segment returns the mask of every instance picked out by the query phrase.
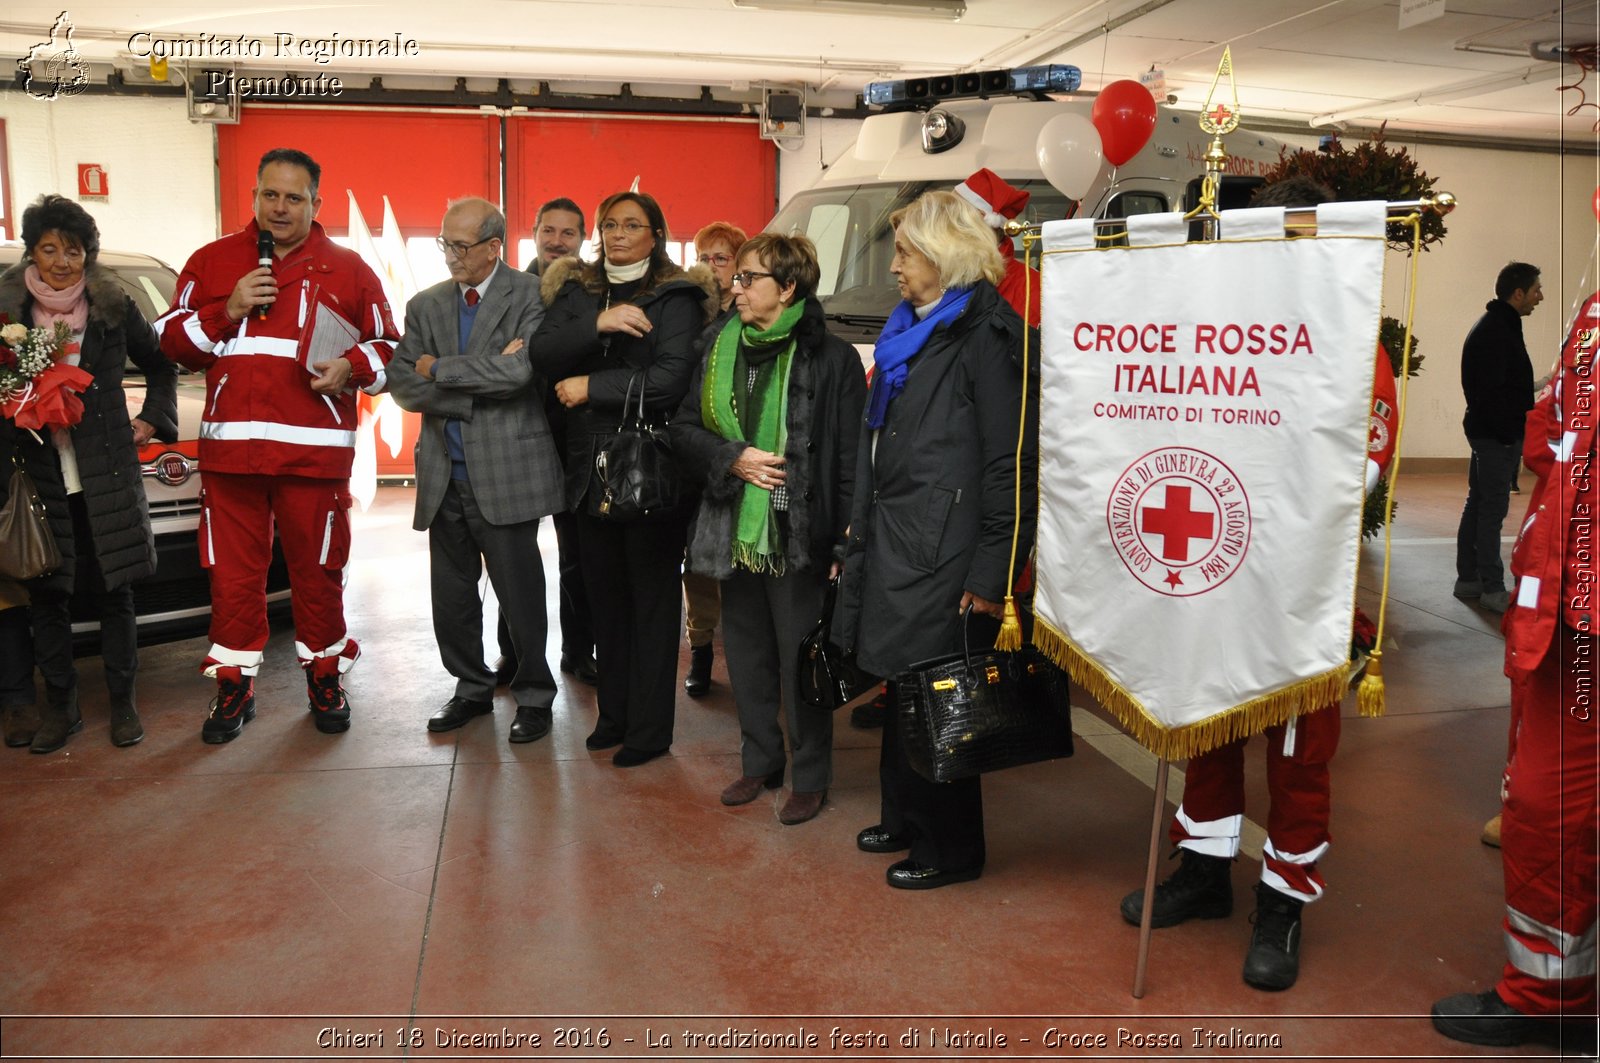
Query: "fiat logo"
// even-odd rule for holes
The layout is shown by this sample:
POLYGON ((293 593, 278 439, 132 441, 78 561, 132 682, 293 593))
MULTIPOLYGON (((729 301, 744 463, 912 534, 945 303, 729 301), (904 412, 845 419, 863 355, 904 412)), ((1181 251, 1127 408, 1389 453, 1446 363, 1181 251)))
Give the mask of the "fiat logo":
POLYGON ((195 464, 181 452, 167 452, 160 455, 154 462, 154 469, 156 477, 160 482, 168 486, 177 486, 182 484, 195 472, 195 464))

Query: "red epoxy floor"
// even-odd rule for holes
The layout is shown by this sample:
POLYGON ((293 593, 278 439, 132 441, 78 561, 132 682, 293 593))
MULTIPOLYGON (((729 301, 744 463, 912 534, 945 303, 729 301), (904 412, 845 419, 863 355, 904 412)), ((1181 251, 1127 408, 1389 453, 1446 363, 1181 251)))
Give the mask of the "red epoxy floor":
MULTIPOLYGON (((1492 985, 1501 964, 1499 856, 1477 838, 1496 806, 1509 700, 1496 618, 1452 599, 1453 537, 1465 476, 1415 475, 1401 483, 1386 661, 1389 716, 1361 720, 1350 696, 1334 780, 1334 845, 1322 864, 1331 888, 1306 914, 1301 981, 1285 994, 1258 993, 1240 981, 1257 861, 1240 858, 1234 916, 1156 932, 1144 999, 1131 997, 1137 933, 1118 918, 1117 900, 1141 882, 1152 813, 1148 759, 1080 696, 1077 758, 994 775, 984 783, 990 859, 981 881, 926 893, 890 891, 881 875, 893 858, 858 853, 854 833, 877 819, 877 732, 837 728, 836 785, 817 821, 785 828, 775 818, 782 791, 731 810, 716 798, 738 771, 736 716, 720 656, 708 698, 681 697, 673 755, 625 772, 582 746, 594 718, 592 689, 566 681, 550 738, 514 748, 504 741, 515 708, 502 691, 495 715, 447 735, 428 735, 424 720, 452 692, 430 636, 425 537, 410 530, 411 491, 389 487, 358 521, 347 613, 365 654, 348 680, 356 721, 346 736, 318 735, 307 717, 290 631, 276 632, 258 689, 259 717, 229 746, 204 746, 197 733, 211 691, 196 672, 202 639, 145 649, 139 683, 146 741, 126 751, 111 748, 96 660, 82 661, 86 729, 54 756, 0 753, 0 1055, 63 1058, 647 1058, 1528 1058, 1559 1055, 1556 1045, 1476 1050, 1436 1036, 1425 1016, 1437 996, 1492 985), (803 1047, 763 1049, 767 1034, 803 1047)), ((1250 819, 1266 818, 1260 753, 1249 755, 1250 819)), ((1381 552, 1368 545, 1361 600, 1373 615, 1381 552)))

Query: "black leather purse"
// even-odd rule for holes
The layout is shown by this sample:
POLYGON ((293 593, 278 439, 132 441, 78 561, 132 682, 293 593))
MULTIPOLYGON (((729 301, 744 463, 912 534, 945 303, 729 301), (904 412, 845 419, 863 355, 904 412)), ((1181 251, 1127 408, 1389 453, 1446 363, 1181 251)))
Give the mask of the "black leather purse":
POLYGON ((812 708, 831 711, 851 702, 876 686, 880 679, 862 671, 855 663, 853 654, 846 654, 830 644, 831 624, 837 596, 838 580, 834 578, 828 581, 821 617, 815 627, 802 641, 799 648, 798 683, 801 701, 812 708))
POLYGON ((593 473, 587 504, 591 515, 620 522, 637 521, 671 511, 678 506, 683 495, 682 477, 674 457, 669 433, 665 425, 654 424, 646 418, 643 382, 639 373, 630 378, 623 407, 623 416, 615 433, 604 438, 596 448, 593 473), (633 400, 635 381, 639 383, 637 404, 633 400))
POLYGON ((895 678, 898 720, 908 761, 917 772, 933 782, 946 782, 1043 760, 1068 757, 1074 752, 1070 715, 1070 694, 1068 676, 1031 645, 1015 651, 987 650, 974 655, 967 644, 968 609, 963 621, 963 652, 919 662, 895 678))

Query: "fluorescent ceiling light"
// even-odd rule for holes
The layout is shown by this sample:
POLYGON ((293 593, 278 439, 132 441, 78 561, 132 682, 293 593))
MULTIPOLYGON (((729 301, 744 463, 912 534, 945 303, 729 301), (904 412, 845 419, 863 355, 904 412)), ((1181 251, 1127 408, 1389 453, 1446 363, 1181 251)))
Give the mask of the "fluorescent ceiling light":
POLYGON ((735 9, 849 14, 883 17, 920 18, 957 21, 966 13, 966 0, 730 0, 735 9))

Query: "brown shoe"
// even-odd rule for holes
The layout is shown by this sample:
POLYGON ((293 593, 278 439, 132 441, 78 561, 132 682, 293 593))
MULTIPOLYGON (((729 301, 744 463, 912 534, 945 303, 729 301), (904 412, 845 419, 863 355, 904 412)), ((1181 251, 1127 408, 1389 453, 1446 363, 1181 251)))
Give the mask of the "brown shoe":
POLYGON ((1481 834, 1480 839, 1484 845, 1496 848, 1501 848, 1500 836, 1502 815, 1498 814, 1486 823, 1481 834))
POLYGON ((784 772, 781 768, 766 776, 743 776, 725 788, 720 797, 722 805, 735 806, 743 805, 755 800, 764 789, 771 790, 781 786, 784 772))
POLYGON ((793 791, 779 812, 779 821, 786 825, 795 825, 815 818, 819 813, 826 799, 827 792, 825 790, 811 792, 793 791))
POLYGON ((29 746, 39 725, 39 719, 36 707, 31 704, 0 708, 0 725, 3 725, 4 745, 11 748, 20 748, 29 746))

